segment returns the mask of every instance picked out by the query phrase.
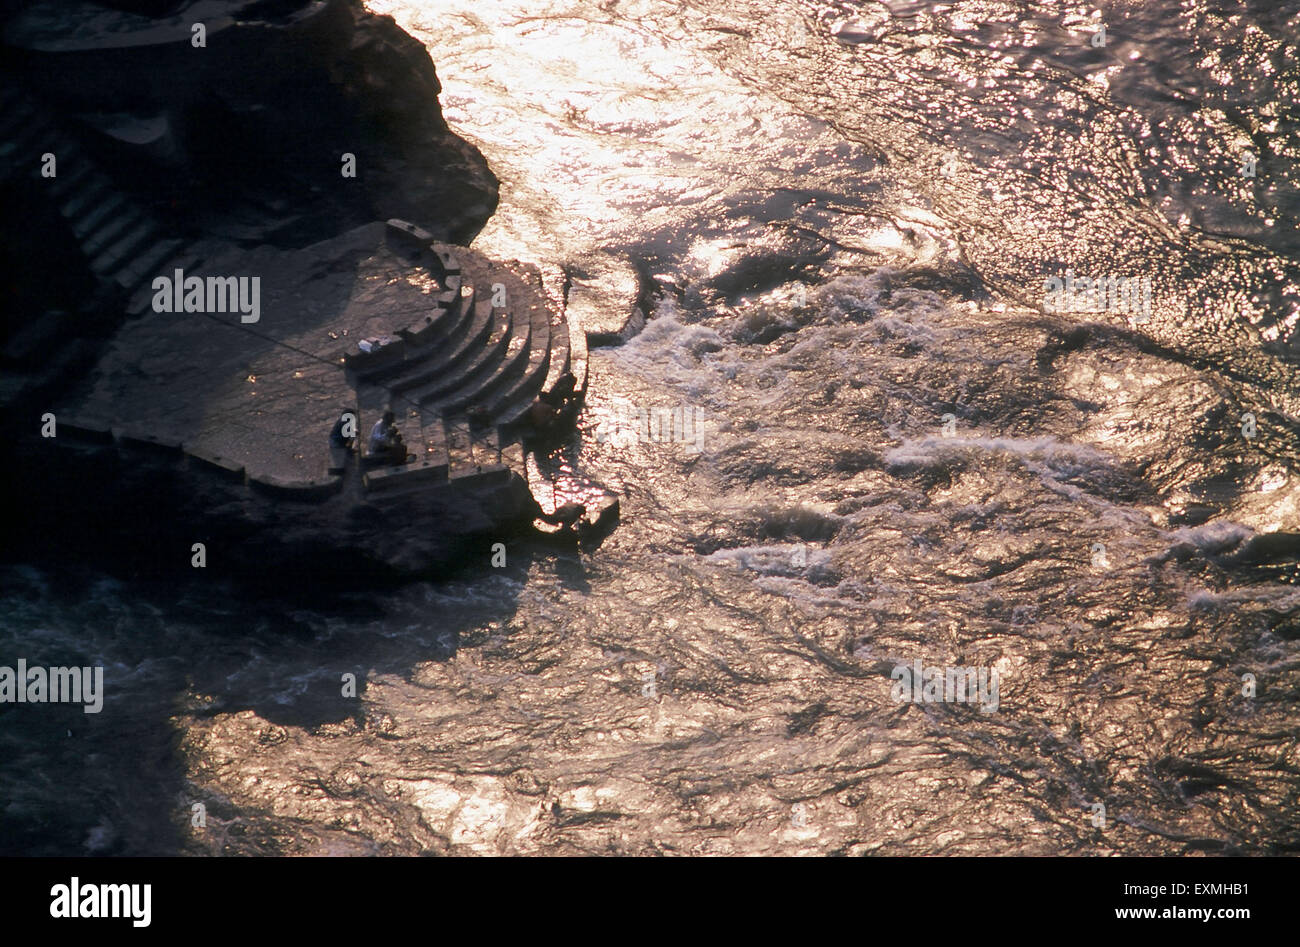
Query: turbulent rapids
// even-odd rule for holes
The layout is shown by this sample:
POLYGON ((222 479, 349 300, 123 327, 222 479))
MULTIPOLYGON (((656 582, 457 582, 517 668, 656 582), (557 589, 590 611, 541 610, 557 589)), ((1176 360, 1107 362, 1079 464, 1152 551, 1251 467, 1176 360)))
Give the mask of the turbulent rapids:
POLYGON ((316 591, 308 564, 286 565, 277 594, 257 599, 212 577, 177 588, 140 577, 14 565, 2 570, 4 663, 105 666, 104 713, 26 715, 0 705, 4 848, 45 853, 1279 854, 1300 851, 1300 446, 1300 138, 1300 7, 1256 0, 1227 15, 1207 0, 1082 6, 1027 2, 561 2, 370 0, 430 50, 448 124, 482 152, 501 183, 500 206, 471 246, 493 258, 562 265, 570 303, 615 319, 605 346, 590 350, 590 386, 577 437, 536 460, 558 506, 598 482, 621 493, 622 525, 596 550, 511 543, 501 568, 474 562, 446 581, 316 591), (1052 303, 1068 280, 1127 281, 1129 306, 1052 303))

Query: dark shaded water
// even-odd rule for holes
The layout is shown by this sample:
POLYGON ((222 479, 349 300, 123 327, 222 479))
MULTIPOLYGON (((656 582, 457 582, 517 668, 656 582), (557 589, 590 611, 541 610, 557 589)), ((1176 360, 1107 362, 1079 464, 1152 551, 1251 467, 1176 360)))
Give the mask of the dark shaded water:
MULTIPOLYGON (((1103 47, 1092 7, 1004 2, 920 4, 599 3, 417 2, 373 2, 431 47, 451 125, 481 147, 503 182, 501 209, 475 245, 494 255, 641 280, 654 302, 649 326, 626 347, 597 351, 582 442, 554 459, 623 492, 623 524, 602 547, 582 557, 512 542, 506 569, 471 563, 462 579, 302 606, 234 600, 214 577, 180 590, 93 575, 5 569, 0 655, 106 665, 106 709, 2 707, 0 721, 0 847, 9 852, 592 852, 989 854, 1294 852, 1300 844, 1297 418, 1299 8, 1294 4, 1102 4, 1103 47), (1065 273, 1151 279, 1150 321, 1123 312, 1045 312, 1043 279, 1065 273), (998 670, 999 706, 896 701, 890 670, 914 662, 998 670), (681 407, 699 419, 694 444, 635 434, 637 412, 681 407), (342 674, 358 675, 359 697, 340 696, 342 674), (191 825, 193 803, 206 805, 207 826, 191 825)), ((295 587, 310 585, 309 567, 271 564, 295 587)))

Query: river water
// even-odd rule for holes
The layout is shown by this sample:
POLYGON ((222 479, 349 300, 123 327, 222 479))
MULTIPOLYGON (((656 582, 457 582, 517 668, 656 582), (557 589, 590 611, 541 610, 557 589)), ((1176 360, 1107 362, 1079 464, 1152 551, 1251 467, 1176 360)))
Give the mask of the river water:
POLYGON ((502 183, 502 205, 474 245, 488 254, 566 270, 594 307, 614 311, 638 283, 649 320, 625 346, 596 350, 580 438, 550 459, 559 502, 585 477, 622 495, 622 525, 602 544, 579 554, 510 539, 505 568, 472 562, 455 578, 379 591, 314 591, 309 564, 279 563, 286 600, 252 600, 208 579, 181 590, 143 577, 9 565, 0 575, 2 654, 46 664, 104 664, 105 710, 0 706, 0 850, 40 853, 506 853, 1065 854, 1285 853, 1300 850, 1300 541, 1300 238, 1300 5, 1289 3, 804 2, 605 0, 371 0, 430 48, 449 124, 483 151, 502 183), (982 701, 927 699, 894 681, 918 660, 924 668, 978 668, 999 686, 982 701), (1068 276, 1146 285, 1142 306, 1053 304, 1045 281, 1068 276))

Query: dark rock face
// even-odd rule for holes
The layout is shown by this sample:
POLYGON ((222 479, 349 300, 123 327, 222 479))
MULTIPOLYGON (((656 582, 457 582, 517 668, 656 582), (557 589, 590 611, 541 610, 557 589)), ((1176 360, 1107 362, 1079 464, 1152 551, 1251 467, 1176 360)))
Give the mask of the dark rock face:
POLYGON ((5 512, 10 528, 25 538, 18 552, 31 561, 65 561, 70 551, 110 561, 113 572, 154 579, 193 577, 192 544, 204 543, 208 573, 253 585, 281 586, 266 591, 294 592, 283 585, 294 582, 303 592, 337 582, 360 584, 436 574, 458 563, 488 563, 491 543, 529 524, 536 512, 526 484, 515 475, 453 489, 360 501, 343 496, 310 503, 246 487, 242 479, 223 475, 177 452, 130 449, 109 443, 100 444, 67 432, 58 450, 31 451, 24 464, 13 507, 5 512))
POLYGON ((498 183, 480 152, 448 130, 437 101, 441 87, 426 48, 399 28, 391 17, 371 14, 356 0, 350 5, 356 29, 350 57, 344 59, 334 70, 348 98, 356 103, 356 111, 367 134, 358 143, 358 158, 368 157, 372 179, 367 191, 374 219, 396 218, 431 222, 434 236, 451 243, 468 243, 498 205, 498 183))
POLYGON ((473 237, 497 206, 497 182, 479 151, 449 131, 437 102, 441 87, 427 51, 389 18, 368 13, 359 0, 296 0, 274 3, 230 0, 224 17, 206 12, 204 47, 195 47, 187 3, 163 14, 109 13, 107 21, 77 22, 77 7, 60 14, 43 4, 10 19, 3 30, 8 59, 18 68, 14 79, 60 121, 74 126, 103 168, 122 185, 168 213, 176 227, 207 235, 237 219, 241 240, 300 246, 366 221, 396 217, 419 221, 439 238, 459 243, 473 237), (94 28, 119 26, 129 41, 97 42, 94 28), (344 155, 355 155, 355 177, 343 175, 344 155))

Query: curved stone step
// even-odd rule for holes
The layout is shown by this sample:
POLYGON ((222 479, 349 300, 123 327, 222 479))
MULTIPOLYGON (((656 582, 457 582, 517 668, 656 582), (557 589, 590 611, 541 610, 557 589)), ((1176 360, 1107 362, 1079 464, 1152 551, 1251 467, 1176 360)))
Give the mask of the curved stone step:
POLYGON ((518 403, 527 401, 522 410, 526 411, 527 407, 542 389, 549 370, 551 356, 549 310, 542 305, 532 307, 531 317, 532 339, 527 366, 519 378, 494 395, 484 407, 487 414, 499 424, 513 423, 518 418, 502 419, 503 412, 513 409, 518 403))
POLYGON ((425 408, 449 413, 467 408, 482 401, 493 391, 524 370, 531 350, 531 327, 527 320, 517 317, 512 319, 510 336, 502 358, 478 379, 465 386, 457 388, 442 382, 432 384, 416 392, 411 392, 407 395, 417 400, 425 408))
POLYGON ((434 296, 434 304, 428 313, 418 317, 406 326, 397 330, 396 334, 405 339, 417 348, 428 346, 451 334, 463 314, 461 290, 458 285, 454 291, 448 290, 434 296))
POLYGON ((494 420, 497 425, 511 431, 521 420, 536 401, 536 395, 531 393, 523 392, 513 402, 507 402, 494 406, 493 411, 494 420))
POLYGON ((507 427, 516 424, 536 401, 539 393, 543 390, 539 376, 543 373, 543 369, 521 379, 517 384, 502 392, 492 400, 486 410, 497 425, 507 427))
POLYGON ((547 375, 542 387, 544 391, 551 391, 564 373, 570 370, 570 353, 569 330, 567 322, 562 318, 550 326, 551 338, 551 355, 547 375))
MULTIPOLYGON (((458 367, 454 381, 456 389, 465 389, 473 386, 506 359, 509 343, 512 336, 513 322, 508 310, 493 310, 491 335, 476 353, 458 367)), ((450 390, 449 387, 435 385, 435 390, 450 390)))
MULTIPOLYGON (((446 316, 440 319, 439 330, 421 334, 418 343, 399 333, 395 341, 372 353, 354 351, 345 357, 345 364, 348 371, 367 384, 385 386, 386 380, 410 369, 412 362, 422 363, 429 353, 445 344, 447 339, 455 338, 471 316, 474 306, 474 287, 464 286, 444 301, 448 303, 446 316)), ((440 294, 437 298, 441 300, 449 294, 440 294)))
POLYGON ((429 350, 418 366, 412 367, 403 374, 383 383, 393 392, 400 393, 439 377, 457 377, 460 373, 460 364, 482 347, 489 337, 493 327, 492 308, 487 300, 476 300, 472 308, 472 315, 463 325, 457 337, 429 350))
POLYGON ((433 240, 433 235, 411 222, 396 218, 391 218, 386 221, 386 235, 396 239, 406 247, 427 251, 433 240))
POLYGON ((459 274, 461 271, 459 263, 450 251, 443 249, 433 249, 433 251, 438 258, 442 265, 445 273, 450 274, 459 274))
POLYGON ((417 313, 406 325, 396 329, 395 334, 413 343, 421 344, 424 339, 434 337, 446 325, 445 320, 454 319, 459 313, 456 307, 460 305, 461 280, 458 274, 444 275, 441 280, 442 289, 431 296, 431 301, 428 309, 417 313))
POLYGON ((452 309, 445 305, 436 304, 425 314, 404 328, 398 329, 396 334, 417 347, 421 347, 444 330, 448 322, 456 317, 452 309))
POLYGON ((423 345, 447 332, 452 321, 460 314, 456 309, 460 302, 461 279, 457 273, 443 276, 444 289, 433 297, 433 304, 427 313, 420 314, 407 325, 396 330, 397 335, 416 345, 423 345))
MULTIPOLYGON (((588 355, 586 337, 579 317, 566 310, 562 323, 553 327, 559 340, 553 348, 552 366, 543 389, 548 392, 553 390, 560 377, 567 371, 573 374, 576 380, 573 391, 580 405, 585 398, 588 379, 588 355), (556 370, 557 356, 563 352, 563 369, 556 370)), ((532 404, 532 397, 524 397, 516 404, 501 409, 502 423, 515 424, 532 404)))
POLYGON ((409 328, 396 330, 402 343, 400 360, 388 359, 367 369, 359 376, 369 385, 391 388, 396 380, 418 371, 463 332, 469 321, 469 315, 474 305, 471 286, 467 297, 458 291, 450 296, 451 305, 443 304, 426 317, 427 325, 420 331, 414 332, 409 328))

